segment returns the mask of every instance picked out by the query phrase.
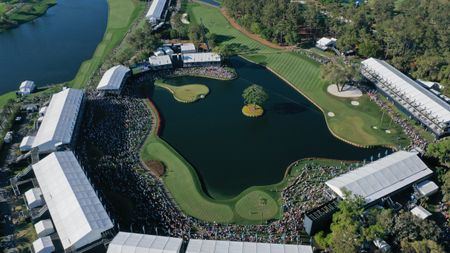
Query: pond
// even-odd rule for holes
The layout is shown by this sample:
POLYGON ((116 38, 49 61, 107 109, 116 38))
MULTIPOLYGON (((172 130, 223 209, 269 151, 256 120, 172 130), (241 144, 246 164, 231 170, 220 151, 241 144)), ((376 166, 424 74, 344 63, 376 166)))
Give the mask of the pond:
POLYGON ((82 62, 91 57, 97 45, 101 41, 106 27, 108 11, 108 6, 106 0, 58 0, 56 5, 48 9, 47 13, 32 22, 23 24, 16 28, 0 33, 0 94, 17 89, 20 82, 24 80, 33 80, 40 86, 68 81, 74 78, 82 62))
POLYGON ((203 78, 185 77, 167 80, 174 85, 180 85, 193 83, 206 84, 211 91, 203 100, 190 104, 177 103, 171 94, 162 88, 155 88, 151 98, 159 109, 163 122, 161 137, 170 144, 194 166, 203 184, 204 189, 212 198, 221 199, 235 196, 250 186, 272 184, 281 181, 289 164, 301 158, 316 157, 346 160, 369 160, 371 156, 375 157, 380 153, 384 154, 385 149, 368 149, 358 148, 341 141, 333 136, 328 129, 321 111, 304 97, 275 75, 263 67, 238 58, 233 58, 231 62, 240 77, 231 81, 222 81, 203 78), (242 93, 245 88, 254 83, 263 86, 271 97, 264 106, 265 114, 259 118, 247 118, 240 112, 243 105, 242 93))

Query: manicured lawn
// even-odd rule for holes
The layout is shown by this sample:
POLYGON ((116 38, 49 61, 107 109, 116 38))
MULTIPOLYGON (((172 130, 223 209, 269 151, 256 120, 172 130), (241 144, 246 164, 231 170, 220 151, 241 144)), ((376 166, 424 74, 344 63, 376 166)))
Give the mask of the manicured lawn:
POLYGON ((15 91, 10 91, 12 92, 5 93, 1 95, 0 96, 0 109, 3 108, 4 105, 11 99, 15 99, 16 97, 15 91))
POLYGON ((382 113, 377 105, 369 100, 367 96, 358 99, 360 106, 354 106, 350 105, 351 99, 336 98, 326 92, 327 83, 320 78, 320 64, 300 54, 292 52, 269 48, 251 39, 232 27, 222 15, 218 9, 196 3, 188 4, 188 9, 190 16, 193 21, 198 23, 202 22, 209 30, 217 34, 222 43, 230 45, 235 50, 243 57, 247 59, 266 66, 272 70, 282 78, 289 82, 300 92, 308 98, 322 110, 326 119, 329 128, 334 135, 342 139, 357 145, 364 146, 371 146, 378 145, 391 146, 406 145, 408 142, 406 137, 398 126, 392 125, 391 135, 380 129, 379 125, 382 113), (329 112, 333 112, 336 116, 332 118, 325 115, 329 112), (372 127, 377 125, 378 129, 372 127))
POLYGON ((97 70, 105 60, 108 55, 112 52, 112 50, 120 44, 127 32, 131 24, 138 18, 145 8, 146 2, 135 0, 108 0, 109 8, 108 21, 106 30, 103 39, 97 48, 92 58, 84 62, 81 66, 75 78, 68 85, 74 88, 82 88, 86 86, 97 70))
POLYGON ((175 99, 180 102, 185 103, 189 103, 197 101, 199 99, 203 98, 209 93, 209 89, 207 86, 200 84, 193 84, 178 86, 170 85, 161 80, 156 80, 155 85, 165 89, 172 93, 175 99))
MULTIPOLYGON (((41 0, 19 1, 14 0, 3 3, 0 3, 0 16, 6 14, 9 21, 17 22, 17 25, 23 23, 30 21, 44 14, 47 10, 47 9, 56 4, 57 0, 41 0), (10 10, 6 10, 6 6, 14 8, 10 10)), ((3 30, 9 29, 16 26, 16 24, 0 21, 0 31, 3 30)))

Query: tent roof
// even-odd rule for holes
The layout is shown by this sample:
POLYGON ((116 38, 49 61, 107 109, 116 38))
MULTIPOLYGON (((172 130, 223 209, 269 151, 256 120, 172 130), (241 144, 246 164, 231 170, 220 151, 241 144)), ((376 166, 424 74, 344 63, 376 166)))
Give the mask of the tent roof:
POLYGON ((44 249, 53 248, 54 248, 54 246, 50 236, 44 236, 46 237, 39 238, 32 243, 34 250, 34 252, 38 253, 44 250, 44 249))
POLYGON ((33 188, 25 192, 25 196, 28 203, 31 203, 35 201, 41 201, 42 199, 42 193, 40 188, 33 188))
POLYGON ((437 117, 440 122, 450 122, 450 105, 441 100, 435 95, 404 74, 387 63, 385 61, 373 58, 370 58, 362 61, 362 65, 370 69, 389 82, 398 90, 410 99, 419 103, 421 108, 430 113, 433 117, 437 117))
POLYGON ((182 45, 181 43, 180 49, 182 53, 186 51, 196 51, 196 48, 194 44, 192 43, 183 43, 182 45))
POLYGON ((166 3, 166 0, 153 0, 149 9, 146 15, 146 18, 150 19, 151 18, 156 19, 160 19, 162 15, 163 10, 166 3))
POLYGON ((20 147, 28 146, 32 146, 33 143, 35 138, 34 136, 25 136, 22 140, 20 144, 20 147))
POLYGON ((123 84, 123 80, 125 76, 130 70, 129 68, 122 65, 117 65, 107 70, 102 77, 97 87, 97 90, 118 90, 120 89, 122 84, 123 84))
POLYGON ((160 56, 153 56, 149 57, 149 62, 150 66, 155 67, 155 66, 159 66, 172 65, 171 59, 169 55, 162 55, 160 56))
POLYGON ((195 63, 214 62, 220 62, 221 60, 220 55, 216 53, 185 53, 187 54, 183 54, 182 57, 183 63, 195 63))
POLYGON ((39 235, 39 233, 48 229, 54 229, 52 221, 49 219, 45 219, 40 221, 35 224, 34 225, 36 231, 39 235))
POLYGON ((174 253, 179 253, 182 243, 182 239, 178 238, 159 236, 150 235, 124 232, 119 232, 110 243, 108 248, 107 253, 129 253, 134 252, 151 253, 155 252, 174 253))
POLYGON ((28 80, 24 81, 20 84, 19 90, 20 89, 29 89, 34 87, 35 85, 36 84, 32 81, 28 80))
POLYGON ((65 144, 70 143, 80 108, 83 97, 83 91, 77 89, 67 88, 53 95, 49 105, 48 106, 44 118, 33 143, 33 148, 44 144, 48 142, 61 142, 65 144))
POLYGON ((435 182, 427 180, 417 184, 417 190, 424 196, 428 196, 436 192, 439 188, 435 182))
POLYGON ((325 183, 337 194, 341 197, 344 197, 344 188, 355 195, 359 195, 365 199, 367 204, 377 200, 394 192, 419 180, 432 174, 432 172, 414 152, 399 151, 392 154, 342 175, 334 178, 325 183))
POLYGON ((40 186, 51 216, 63 246, 65 250, 73 245, 90 233, 94 233, 99 234, 113 227, 113 225, 104 208, 71 150, 63 152, 54 152, 32 166, 38 182, 40 186))
POLYGON ((230 241, 204 240, 191 239, 188 244, 187 248, 186 253, 220 253, 224 252, 229 253, 312 253, 313 251, 311 246, 307 245, 273 244, 265 243, 246 242, 230 241))
POLYGON ((424 208, 420 206, 415 206, 410 212, 421 219, 425 219, 432 215, 429 211, 424 208))

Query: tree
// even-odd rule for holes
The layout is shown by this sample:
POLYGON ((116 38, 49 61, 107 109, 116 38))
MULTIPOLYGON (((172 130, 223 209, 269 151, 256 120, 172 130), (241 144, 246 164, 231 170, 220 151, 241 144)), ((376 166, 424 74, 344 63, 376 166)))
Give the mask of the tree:
POLYGON ((445 250, 438 244, 434 241, 430 240, 415 241, 411 242, 405 240, 401 242, 401 248, 402 252, 407 253, 421 253, 425 252, 430 253, 445 253, 445 250))
POLYGON ((433 221, 427 220, 422 220, 411 213, 402 211, 397 215, 395 216, 393 229, 392 234, 397 242, 401 243, 400 242, 404 240, 412 241, 423 240, 430 240, 437 241, 439 240, 441 231, 437 225, 433 221))
POLYGON ((222 44, 221 46, 215 47, 213 48, 213 52, 214 51, 220 55, 225 60, 226 60, 230 57, 236 54, 231 46, 227 44, 222 44))
POLYGON ((322 78, 329 82, 337 85, 338 91, 343 91, 344 86, 347 84, 351 84, 357 82, 361 80, 361 75, 359 71, 359 67, 351 65, 343 65, 338 63, 330 62, 321 66, 321 74, 322 78))
POLYGON ((436 142, 432 143, 427 146, 427 155, 437 158, 441 163, 445 164, 449 164, 450 162, 450 137, 447 137, 436 142))
POLYGON ((262 106, 269 98, 268 94, 266 92, 263 87, 259 86, 260 85, 253 84, 244 90, 242 95, 246 104, 252 104, 262 106))

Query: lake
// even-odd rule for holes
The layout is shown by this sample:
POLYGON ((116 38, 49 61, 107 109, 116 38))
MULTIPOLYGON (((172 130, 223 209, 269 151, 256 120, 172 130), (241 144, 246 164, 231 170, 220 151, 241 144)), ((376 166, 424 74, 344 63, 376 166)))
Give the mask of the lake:
POLYGON ((97 45, 101 41, 106 27, 108 12, 108 6, 106 0, 58 0, 56 5, 48 9, 47 13, 33 21, 23 24, 16 28, 0 33, 0 94, 17 89, 22 80, 33 80, 39 86, 69 81, 74 78, 82 62, 90 58, 93 54, 97 45))
POLYGON ((194 83, 204 84, 209 87, 210 93, 205 99, 189 104, 177 103, 170 93, 161 88, 156 88, 151 96, 163 118, 161 137, 170 144, 194 166, 204 186, 204 190, 213 198, 220 199, 234 196, 251 186, 272 184, 281 181, 289 164, 301 158, 314 157, 330 158, 346 160, 369 160, 371 156, 377 157, 378 153, 384 154, 385 149, 368 149, 358 148, 341 141, 333 136, 329 131, 321 111, 300 94, 275 75, 263 67, 238 58, 233 58, 232 63, 238 74, 239 78, 231 81, 222 81, 203 78, 186 77, 167 80, 170 84, 178 85, 194 83), (242 93, 244 89, 253 83, 263 86, 271 97, 265 105, 265 114, 259 118, 247 118, 240 112, 243 105, 242 93))

